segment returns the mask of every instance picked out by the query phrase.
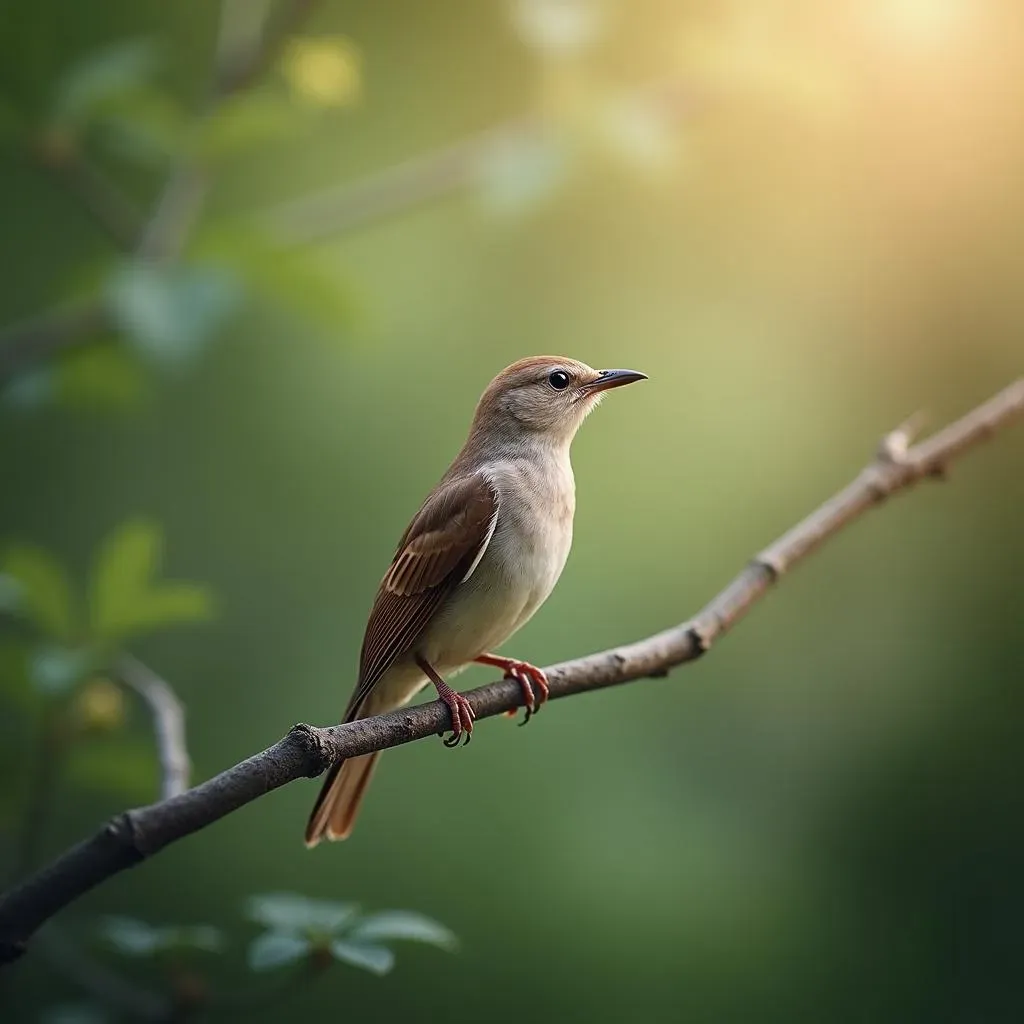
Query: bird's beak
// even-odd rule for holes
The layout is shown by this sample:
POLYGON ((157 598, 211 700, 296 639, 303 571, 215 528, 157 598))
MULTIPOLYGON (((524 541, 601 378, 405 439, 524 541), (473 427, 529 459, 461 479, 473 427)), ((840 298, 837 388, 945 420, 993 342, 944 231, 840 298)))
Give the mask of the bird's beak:
POLYGON ((646 374, 627 369, 608 369, 600 371, 599 377, 593 381, 582 386, 581 390, 587 394, 593 394, 632 383, 641 380, 648 379, 646 374))

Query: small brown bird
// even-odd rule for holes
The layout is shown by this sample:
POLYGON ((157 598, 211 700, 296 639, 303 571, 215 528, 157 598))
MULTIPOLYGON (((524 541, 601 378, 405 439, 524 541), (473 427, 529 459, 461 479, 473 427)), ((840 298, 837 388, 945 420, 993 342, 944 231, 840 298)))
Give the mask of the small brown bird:
MULTIPOLYGON (((408 703, 430 680, 450 711, 453 731, 445 745, 453 746, 472 733, 474 717, 470 702, 445 680, 474 662, 497 667, 521 684, 527 720, 549 694, 544 672, 528 663, 490 653, 527 622, 551 592, 562 571, 571 546, 576 493, 569 448, 579 426, 607 390, 647 378, 642 373, 620 369, 597 371, 578 361, 555 355, 522 359, 502 371, 487 387, 477 406, 467 442, 405 531, 371 610, 362 647, 358 680, 344 716, 345 723, 389 711, 408 703)), ((349 836, 379 752, 340 761, 330 769, 306 827, 306 845, 349 836)))

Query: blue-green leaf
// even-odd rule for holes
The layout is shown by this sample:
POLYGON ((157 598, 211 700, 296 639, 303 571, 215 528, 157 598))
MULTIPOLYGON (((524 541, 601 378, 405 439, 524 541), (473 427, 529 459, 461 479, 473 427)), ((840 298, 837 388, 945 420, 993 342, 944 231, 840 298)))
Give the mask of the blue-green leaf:
POLYGON ((95 652, 86 648, 68 648, 58 645, 47 645, 34 650, 29 658, 29 676, 37 691, 44 694, 55 695, 67 692, 85 677, 95 666, 95 652))
POLYGON ((224 946, 223 934, 217 929, 208 925, 180 926, 153 926, 141 920, 125 916, 111 916, 100 921, 99 934, 122 953, 129 956, 145 957, 169 950, 193 949, 208 952, 219 952, 224 946))
POLYGON ((111 1019, 104 1010, 94 1004, 86 1003, 75 1004, 67 1003, 51 1007, 45 1010, 41 1018, 42 1024, 105 1024, 111 1019))
POLYGON ((12 585, 17 589, 17 605, 42 632, 57 638, 67 637, 74 628, 75 615, 70 581, 62 565, 51 553, 38 546, 24 544, 9 546, 0 560, 0 569, 8 582, 5 587, 9 596, 12 585))
POLYGON ((164 940, 167 948, 190 949, 213 953, 221 951, 225 945, 223 933, 212 925, 167 926, 162 929, 164 940))
POLYGON ((126 955, 138 957, 150 956, 162 948, 162 943, 160 930, 141 920, 125 916, 110 916, 102 920, 99 929, 100 935, 120 952, 126 955))
POLYGON ((29 367, 0 386, 0 398, 7 407, 21 411, 31 411, 47 405, 52 401, 56 393, 55 374, 50 366, 29 367))
POLYGON ((391 910, 376 913, 363 917, 349 933, 347 937, 357 943, 404 940, 421 942, 454 951, 458 944, 456 936, 447 928, 436 921, 418 913, 402 910, 391 910))
POLYGON ((158 52, 152 40, 137 39, 119 42, 84 57, 58 80, 54 97, 54 117, 60 121, 81 123, 100 105, 115 96, 136 88, 151 78, 159 63, 158 52))
POLYGON ((225 267, 213 265, 199 265, 166 267, 135 262, 124 265, 109 278, 106 290, 107 302, 115 319, 140 354, 166 369, 181 368, 192 364, 237 307, 243 295, 238 277, 225 267))
POLYGON ((305 937, 288 932, 270 931, 256 938, 249 946, 247 960, 250 968, 255 971, 261 971, 285 965, 301 959, 308 955, 311 949, 310 941, 305 937))
POLYGON ((389 972, 394 965, 395 958, 393 952, 386 947, 338 940, 330 942, 330 951, 337 960, 368 970, 379 975, 383 975, 389 972))
POLYGON ((253 920, 273 930, 314 935, 332 934, 351 921, 357 912, 356 905, 324 900, 317 900, 293 893, 281 892, 255 895, 247 901, 247 915, 253 920))

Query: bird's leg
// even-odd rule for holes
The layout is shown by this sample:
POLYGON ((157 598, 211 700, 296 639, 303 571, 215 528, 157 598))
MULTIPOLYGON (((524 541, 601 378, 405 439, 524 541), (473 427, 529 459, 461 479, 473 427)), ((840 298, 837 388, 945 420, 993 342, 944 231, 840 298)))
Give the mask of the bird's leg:
POLYGON ((470 741, 475 714, 469 701, 465 696, 452 689, 437 671, 421 655, 416 655, 415 662, 434 684, 440 698, 448 707, 452 722, 452 736, 444 741, 445 746, 450 747, 457 746, 464 735, 466 745, 470 741))
MULTIPOLYGON (((520 660, 485 653, 474 659, 478 663, 503 669, 505 678, 515 679, 519 683, 522 690, 526 714, 522 724, 526 724, 543 703, 549 698, 549 687, 546 675, 542 670, 531 664, 520 660)), ((507 713, 513 716, 517 713, 513 710, 507 713)))

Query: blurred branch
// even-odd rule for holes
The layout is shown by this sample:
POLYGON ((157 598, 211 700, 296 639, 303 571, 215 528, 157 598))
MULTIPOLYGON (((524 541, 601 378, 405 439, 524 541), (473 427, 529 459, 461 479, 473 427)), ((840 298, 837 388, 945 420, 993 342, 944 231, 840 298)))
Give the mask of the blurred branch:
POLYGON ((0 331, 0 385, 22 370, 56 355, 62 351, 96 337, 108 326, 108 318, 102 304, 97 301, 52 311, 24 321, 0 331))
POLYGON ((118 248, 130 252, 140 234, 141 214, 99 166, 93 162, 78 148, 73 152, 58 160, 42 160, 44 166, 75 193, 98 226, 104 231, 118 248))
MULTIPOLYGON (((315 0, 283 0, 271 28, 235 35, 233 18, 245 12, 241 0, 225 0, 211 94, 205 114, 209 114, 219 103, 252 83, 275 58, 282 43, 311 9, 315 0)), ((92 339, 110 325, 101 301, 97 300, 74 310, 49 312, 0 331, 0 384, 25 368, 92 339)), ((149 215, 133 247, 138 258, 162 262, 174 261, 180 254, 200 214, 210 184, 207 176, 193 162, 182 160, 172 170, 149 215)), ((99 200, 100 180, 79 168, 74 173, 77 188, 90 190, 92 204, 99 200)), ((103 203, 109 202, 111 195, 103 194, 103 203)))
POLYGON ((187 791, 191 764, 187 749, 185 734, 184 707, 169 684, 139 660, 128 654, 122 654, 115 663, 114 671, 124 684, 137 693, 146 703, 153 719, 153 729, 161 772, 160 799, 165 800, 187 791))
MULTIPOLYGON (((326 729, 296 724, 280 742, 176 797, 146 807, 121 813, 88 838, 0 898, 0 964, 19 958, 35 931, 53 915, 101 882, 287 783, 321 774, 336 760, 380 750, 437 734, 450 726, 445 704, 436 701, 326 729)), ((782 575, 874 505, 926 478, 941 478, 950 462, 1024 414, 1024 381, 1023 377, 985 403, 921 443, 911 446, 912 422, 886 436, 875 458, 852 482, 762 552, 693 619, 643 640, 547 668, 552 699, 650 677, 664 676, 675 667, 698 658, 739 621, 782 575)), ((494 716, 519 706, 522 694, 518 682, 503 680, 467 692, 477 718, 494 716)))
MULTIPOLYGON (((520 118, 349 183, 342 184, 319 193, 284 202, 264 213, 262 218, 268 228, 285 243, 296 244, 316 242, 407 211, 412 208, 457 194, 479 183, 482 171, 493 158, 536 140, 541 141, 553 127, 545 117, 534 116, 520 118)), ((648 104, 668 119, 681 120, 691 113, 694 101, 690 91, 679 79, 669 79, 649 83, 636 89, 635 95, 640 103, 648 104)))
MULTIPOLYGON (((251 84, 275 59, 282 44, 312 8, 314 0, 284 0, 271 28, 267 26, 267 4, 243 0, 223 0, 221 21, 211 93, 203 116, 208 116, 216 110, 220 103, 251 84)), ((172 170, 138 242, 137 254, 140 258, 160 262, 170 262, 180 255, 199 216, 210 187, 210 179, 201 166, 189 159, 182 159, 172 170)))

